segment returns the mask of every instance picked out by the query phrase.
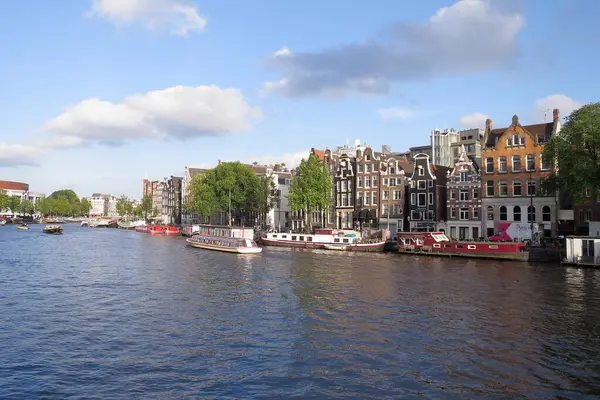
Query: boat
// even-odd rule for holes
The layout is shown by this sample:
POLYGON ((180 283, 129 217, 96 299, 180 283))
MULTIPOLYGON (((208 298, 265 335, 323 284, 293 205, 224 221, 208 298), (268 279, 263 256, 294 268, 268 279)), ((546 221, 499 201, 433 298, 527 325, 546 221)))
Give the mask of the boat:
POLYGON ((499 259, 527 261, 529 256, 525 243, 519 242, 477 242, 452 240, 447 237, 444 232, 402 232, 397 234, 398 252, 408 254, 446 256, 499 259))
POLYGON ((289 247, 296 248, 319 249, 325 249, 325 245, 337 246, 346 246, 345 250, 349 251, 372 252, 382 252, 385 245, 385 240, 378 238, 361 238, 357 232, 353 232, 347 233, 346 231, 329 229, 317 229, 314 234, 290 233, 267 233, 261 238, 261 242, 267 246, 289 247))
POLYGON ((29 228, 28 224, 24 223, 15 227, 18 229, 21 230, 28 230, 29 228))
POLYGON ((224 237, 218 236, 212 236, 196 234, 191 237, 186 239, 186 242, 193 247, 198 248, 240 254, 257 254, 262 252, 262 248, 259 247, 253 239, 245 238, 224 237))
POLYGON ((44 227, 43 232, 49 234, 62 234, 63 232, 63 227, 60 225, 48 225, 44 227))
POLYGON ((2 226, 6 225, 6 220, 4 219, 0 219, 0 226, 2 226))
POLYGON ((122 229, 131 230, 135 229, 137 227, 145 226, 146 224, 145 220, 137 220, 135 221, 118 221, 117 224, 118 228, 122 229))
POLYGON ((118 220, 110 220, 106 221, 106 228, 117 228, 118 226, 118 220))
POLYGON ((89 220, 82 220, 80 224, 80 226, 88 226, 89 228, 89 220))
POLYGON ((324 244, 323 247, 327 250, 346 251, 347 249, 347 245, 331 244, 324 244))
POLYGON ((110 221, 101 219, 99 220, 92 220, 88 222, 88 226, 91 228, 107 228, 109 224, 109 222, 110 221))
POLYGON ((174 226, 166 226, 164 227, 163 227, 165 231, 164 233, 168 235, 177 235, 180 233, 178 228, 174 226))
POLYGON ((136 232, 152 234, 164 234, 165 232, 164 228, 160 226, 156 225, 151 225, 147 226, 140 226, 135 228, 136 232))

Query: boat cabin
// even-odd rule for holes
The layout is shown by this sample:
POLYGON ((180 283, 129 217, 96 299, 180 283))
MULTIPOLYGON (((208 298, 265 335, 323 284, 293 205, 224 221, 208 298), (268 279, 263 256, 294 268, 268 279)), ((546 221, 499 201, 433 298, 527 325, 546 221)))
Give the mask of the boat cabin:
POLYGON ((566 262, 570 264, 589 265, 600 265, 600 237, 582 236, 568 236, 566 239, 566 262))
POLYGON ((341 230, 327 229, 317 229, 314 234, 288 233, 268 233, 266 237, 267 239, 281 242, 291 243, 289 244, 297 243, 301 245, 305 244, 309 245, 312 243, 322 243, 345 244, 352 244, 360 242, 360 237, 355 233, 347 233, 341 230))
POLYGON ((233 248, 248 247, 250 248, 258 246, 254 240, 250 238, 233 238, 210 236, 199 235, 195 235, 189 240, 193 242, 216 246, 233 248))
POLYGON ((192 225, 184 227, 184 233, 188 236, 196 235, 197 234, 205 236, 227 237, 236 238, 254 238, 254 229, 251 227, 236 227, 213 225, 192 225))
POLYGON ((430 251, 444 253, 496 253, 519 252, 524 250, 525 246, 523 243, 468 242, 451 240, 446 236, 444 232, 402 232, 397 234, 398 250, 401 252, 430 251))

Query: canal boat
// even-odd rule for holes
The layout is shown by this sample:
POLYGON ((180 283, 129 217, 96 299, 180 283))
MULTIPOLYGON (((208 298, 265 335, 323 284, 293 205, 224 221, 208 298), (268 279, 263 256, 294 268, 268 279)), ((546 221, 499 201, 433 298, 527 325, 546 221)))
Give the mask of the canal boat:
POLYGON ((135 221, 119 221, 117 222, 118 228, 123 229, 129 230, 133 230, 137 227, 145 226, 146 224, 145 220, 137 220, 135 221))
POLYGON ((58 235, 63 233, 63 227, 60 225, 48 225, 44 227, 43 230, 44 233, 58 235))
POLYGON ((135 232, 145 233, 153 235, 160 234, 164 234, 165 232, 164 228, 160 226, 156 225, 151 225, 147 226, 140 226, 135 228, 135 232))
POLYGON ((451 240, 446 236, 444 232, 402 232, 397 235, 398 253, 410 254, 447 256, 500 259, 527 261, 529 257, 529 253, 526 249, 526 245, 521 242, 475 242, 451 240))
POLYGON ((164 231, 166 232, 163 232, 167 235, 177 235, 180 233, 178 228, 174 226, 167 226, 163 227, 164 231))
POLYGON ((382 252, 385 245, 385 240, 379 239, 361 238, 357 232, 352 232, 348 233, 342 230, 324 229, 318 229, 312 234, 288 233, 267 233, 261 238, 261 242, 267 246, 271 246, 312 249, 326 249, 326 245, 330 249, 350 251, 371 252, 382 252))
POLYGON ((186 242, 191 246, 197 248, 240 254, 257 254, 262 252, 262 248, 259 247, 253 239, 215 236, 211 236, 196 234, 191 237, 186 239, 186 242))
POLYGON ((17 225, 16 228, 20 230, 28 230, 29 228, 28 224, 26 223, 22 223, 24 224, 17 225))

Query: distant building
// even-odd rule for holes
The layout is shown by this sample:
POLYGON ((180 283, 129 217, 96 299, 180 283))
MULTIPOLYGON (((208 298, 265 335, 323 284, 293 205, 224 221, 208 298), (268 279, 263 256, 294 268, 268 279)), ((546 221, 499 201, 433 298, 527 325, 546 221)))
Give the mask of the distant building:
MULTIPOLYGON (((22 200, 27 200, 29 196, 29 186, 27 183, 8 181, 0 181, 0 190, 3 190, 7 195, 11 197, 15 196, 22 200)), ((0 210, 0 215, 10 216, 14 215, 10 210, 6 209, 4 210, 0 210)), ((18 214, 18 211, 15 211, 15 214, 18 214)))
POLYGON ((453 167, 456 159, 452 153, 452 144, 459 142, 461 135, 453 129, 438 130, 437 129, 432 132, 430 137, 431 143, 431 150, 432 148, 431 158, 434 165, 449 167, 453 167))
POLYGON ((182 184, 183 178, 172 176, 163 180, 162 208, 161 206, 162 221, 167 224, 172 224, 179 225, 182 221, 182 184))
POLYGON ((91 207, 89 215, 92 217, 99 217, 103 216, 108 217, 114 217, 118 216, 116 207, 117 199, 115 196, 111 196, 110 194, 94 193, 90 199, 91 207))

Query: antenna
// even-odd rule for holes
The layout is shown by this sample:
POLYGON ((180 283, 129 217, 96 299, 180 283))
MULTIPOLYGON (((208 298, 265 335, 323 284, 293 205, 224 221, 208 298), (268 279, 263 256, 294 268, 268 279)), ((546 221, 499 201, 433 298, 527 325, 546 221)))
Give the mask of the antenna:
POLYGON ((548 122, 547 121, 547 112, 551 110, 547 109, 545 109, 541 111, 545 112, 544 113, 544 123, 548 122))

